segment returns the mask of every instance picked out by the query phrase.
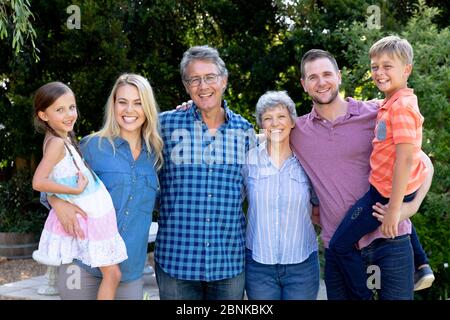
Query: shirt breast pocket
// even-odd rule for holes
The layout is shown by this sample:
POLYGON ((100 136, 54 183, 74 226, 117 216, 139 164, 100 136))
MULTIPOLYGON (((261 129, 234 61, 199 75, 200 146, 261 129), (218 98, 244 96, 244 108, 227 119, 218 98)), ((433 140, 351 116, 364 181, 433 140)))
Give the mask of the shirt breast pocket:
POLYGON ((156 175, 149 175, 144 177, 144 181, 143 190, 140 190, 141 194, 141 201, 139 206, 140 212, 145 213, 143 214, 152 215, 154 207, 156 198, 159 192, 159 184, 158 179, 156 175))
POLYGON ((97 172, 98 176, 105 186, 111 197, 116 211, 122 210, 122 207, 125 202, 125 199, 127 194, 126 192, 129 188, 130 182, 129 175, 124 173, 116 172, 102 171, 104 172, 97 172))
POLYGON ((253 168, 249 170, 248 179, 248 188, 249 196, 251 197, 259 193, 263 193, 266 188, 268 187, 269 175, 265 174, 259 170, 255 168, 253 168))
POLYGON ((380 120, 377 125, 376 130, 376 138, 380 141, 382 141, 386 140, 387 134, 387 128, 385 120, 380 120))
POLYGON ((295 193, 299 196, 304 193, 306 195, 304 196, 309 195, 310 183, 306 173, 300 169, 296 168, 295 170, 294 168, 290 170, 289 174, 290 182, 292 185, 292 187, 296 189, 295 193))

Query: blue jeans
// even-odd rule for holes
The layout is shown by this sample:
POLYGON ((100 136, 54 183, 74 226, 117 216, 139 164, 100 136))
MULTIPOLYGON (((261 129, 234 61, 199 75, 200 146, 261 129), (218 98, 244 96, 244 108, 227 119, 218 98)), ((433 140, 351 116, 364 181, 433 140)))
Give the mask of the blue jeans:
MULTIPOLYGON (((374 289, 378 292, 378 298, 381 300, 412 300, 414 287, 413 278, 414 271, 413 264, 413 255, 411 243, 409 235, 404 235, 393 239, 386 239, 380 238, 375 240, 368 246, 361 250, 361 255, 365 270, 369 266, 377 266, 380 272, 379 276, 379 287, 374 289)), ((328 300, 349 300, 353 298, 351 292, 346 284, 345 280, 334 254, 329 249, 325 249, 325 281, 328 300)), ((373 277, 378 277, 374 272, 373 277)))
POLYGON ((249 300, 316 300, 319 287, 319 263, 317 250, 315 251, 303 262, 296 264, 278 264, 272 265, 266 264, 262 264, 253 260, 251 250, 246 249, 246 292, 249 300))
POLYGON ((155 271, 161 300, 242 300, 244 295, 245 276, 245 272, 243 272, 237 276, 232 278, 215 281, 200 281, 182 280, 171 277, 171 276, 163 271, 159 264, 155 260, 155 271))
POLYGON ((325 249, 324 255, 325 259, 324 272, 324 278, 328 300, 351 300, 351 295, 348 289, 343 275, 339 266, 336 258, 333 252, 329 249, 325 249))
POLYGON ((367 266, 374 265, 379 267, 380 273, 380 287, 376 288, 379 300, 413 300, 414 294, 414 272, 413 251, 409 234, 392 239, 376 239, 368 246, 361 250, 361 256, 367 266))
MULTIPOLYGON (((367 278, 366 269, 364 265, 359 251, 355 245, 363 236, 377 229, 381 224, 372 214, 373 211, 372 206, 377 202, 385 204, 390 200, 385 198, 371 185, 369 191, 351 207, 335 232, 329 244, 329 249, 332 251, 348 287, 348 292, 350 295, 350 299, 358 299, 367 300, 372 298, 372 292, 367 286, 366 282, 367 278)), ((415 193, 404 197, 404 202, 412 201, 415 197, 415 193)))
POLYGON ((420 242, 419 241, 418 236, 416 232, 415 228, 412 224, 411 240, 414 256, 414 266, 417 271, 418 267, 424 264, 429 264, 429 261, 427 256, 420 242))

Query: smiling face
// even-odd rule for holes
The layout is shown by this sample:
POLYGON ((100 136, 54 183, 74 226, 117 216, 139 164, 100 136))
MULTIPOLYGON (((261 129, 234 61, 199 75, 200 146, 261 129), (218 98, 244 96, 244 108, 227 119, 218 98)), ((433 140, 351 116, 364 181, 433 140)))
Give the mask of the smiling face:
POLYGON ((59 136, 64 138, 67 137, 68 133, 72 131, 75 123, 77 119, 77 111, 75 99, 74 95, 70 91, 61 96, 56 100, 47 108, 43 111, 38 111, 38 117, 49 125, 59 136))
POLYGON ((141 129, 146 120, 138 89, 132 85, 124 85, 117 88, 114 105, 115 120, 116 120, 120 128, 120 135, 124 137, 130 134, 141 134, 141 129))
POLYGON ((318 58, 318 59, 305 63, 304 70, 305 68, 304 76, 301 82, 304 89, 310 96, 315 104, 323 105, 332 103, 337 98, 339 90, 339 86, 341 83, 341 76, 340 71, 336 69, 330 60, 326 58, 318 58))
POLYGON ((380 55, 371 57, 371 68, 372 78, 377 88, 385 94, 386 98, 390 98, 397 90, 407 87, 407 81, 412 69, 411 64, 405 64, 397 56, 391 56, 385 53, 380 55))
POLYGON ((295 123, 291 117, 289 110, 283 105, 277 105, 276 107, 270 108, 263 113, 261 117, 261 123, 266 135, 269 142, 277 142, 277 143, 289 141, 289 137, 291 130, 295 125, 295 123))
POLYGON ((227 77, 219 74, 220 73, 216 65, 212 62, 200 60, 194 60, 186 67, 186 79, 191 80, 197 78, 203 78, 198 86, 191 86, 185 82, 184 83, 187 92, 200 110, 203 112, 208 112, 217 109, 221 107, 223 93, 227 84, 227 77), (219 75, 216 82, 208 84, 205 82, 205 78, 212 75, 219 75))

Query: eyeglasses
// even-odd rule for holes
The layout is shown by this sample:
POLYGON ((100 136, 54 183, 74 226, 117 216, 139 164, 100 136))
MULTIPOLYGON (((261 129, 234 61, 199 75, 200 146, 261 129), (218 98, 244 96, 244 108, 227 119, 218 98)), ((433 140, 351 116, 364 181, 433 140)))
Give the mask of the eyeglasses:
POLYGON ((190 87, 196 87, 200 85, 202 80, 208 85, 217 83, 218 79, 219 79, 220 75, 216 74, 208 74, 208 75, 200 77, 196 77, 184 80, 186 84, 190 87))

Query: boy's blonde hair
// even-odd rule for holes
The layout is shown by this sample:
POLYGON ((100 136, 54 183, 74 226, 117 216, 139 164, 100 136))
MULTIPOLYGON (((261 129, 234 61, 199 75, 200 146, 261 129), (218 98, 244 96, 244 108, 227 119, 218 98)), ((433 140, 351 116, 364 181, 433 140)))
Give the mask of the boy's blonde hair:
POLYGON ((391 57, 395 56, 401 60, 405 64, 413 64, 413 49, 411 45, 408 41, 397 36, 388 36, 379 40, 374 44, 372 46, 369 51, 369 57, 379 56, 384 53, 388 54, 391 57))

